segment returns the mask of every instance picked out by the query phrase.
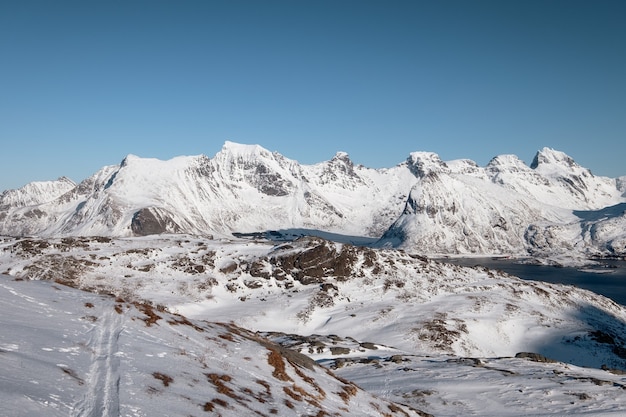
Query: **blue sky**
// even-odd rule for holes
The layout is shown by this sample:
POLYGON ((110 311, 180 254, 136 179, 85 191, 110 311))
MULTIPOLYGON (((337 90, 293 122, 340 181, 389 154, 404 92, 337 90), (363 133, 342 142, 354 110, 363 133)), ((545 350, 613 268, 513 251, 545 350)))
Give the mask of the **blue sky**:
POLYGON ((207 1, 43 1, 23 0, 0 3, 0 190, 19 187, 30 181, 55 179, 63 174, 79 182, 105 165, 117 164, 128 154, 166 159, 179 155, 216 154, 226 140, 255 143, 307 164, 329 159, 339 150, 348 152, 354 162, 373 167, 389 167, 401 162, 413 151, 435 151, 444 159, 469 158, 484 166, 494 155, 513 153, 529 163, 538 149, 547 146, 563 151, 596 174, 614 177, 626 174, 626 2, 598 0, 414 1, 307 1, 207 1))

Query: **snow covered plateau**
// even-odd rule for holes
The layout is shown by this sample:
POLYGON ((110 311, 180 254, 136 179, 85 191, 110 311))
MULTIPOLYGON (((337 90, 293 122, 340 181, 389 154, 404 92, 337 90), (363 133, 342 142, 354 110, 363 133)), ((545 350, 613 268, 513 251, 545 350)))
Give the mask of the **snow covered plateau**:
POLYGON ((227 143, 215 157, 195 156, 162 161, 128 155, 120 165, 106 167, 78 184, 66 178, 32 184, 0 194, 0 416, 245 416, 249 415, 340 416, 624 416, 626 412, 626 308, 602 296, 575 287, 528 280, 480 267, 462 267, 435 260, 432 256, 505 255, 549 263, 575 263, 626 256, 626 178, 597 177, 561 152, 543 148, 529 167, 512 155, 498 156, 483 168, 468 160, 442 162, 434 153, 416 152, 396 167, 376 170, 354 165, 344 152, 329 161, 307 166, 256 146, 227 143))

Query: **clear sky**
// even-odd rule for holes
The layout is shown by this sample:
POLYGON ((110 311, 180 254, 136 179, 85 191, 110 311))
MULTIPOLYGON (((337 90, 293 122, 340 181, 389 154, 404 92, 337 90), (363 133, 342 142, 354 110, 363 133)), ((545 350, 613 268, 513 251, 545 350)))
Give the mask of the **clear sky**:
POLYGON ((563 151, 596 174, 614 177, 626 174, 626 1, 588 0, 421 1, 311 0, 137 1, 48 1, 0 1, 0 190, 19 187, 30 181, 55 179, 64 175, 80 182, 105 165, 117 164, 128 154, 165 159, 180 155, 216 154, 226 140, 260 145, 306 164, 328 160, 338 151, 347 151, 354 162, 373 167, 391 167, 405 160, 411 151, 433 151, 445 160, 469 158, 484 166, 495 155, 512 153, 529 163, 538 149, 547 146, 563 151))

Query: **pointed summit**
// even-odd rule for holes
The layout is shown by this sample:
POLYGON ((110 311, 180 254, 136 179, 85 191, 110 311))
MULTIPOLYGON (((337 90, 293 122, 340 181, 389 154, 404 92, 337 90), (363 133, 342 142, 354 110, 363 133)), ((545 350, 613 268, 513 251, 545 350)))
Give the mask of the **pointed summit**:
POLYGON ((412 152, 407 160, 409 169, 418 177, 424 177, 430 174, 436 174, 442 172, 449 172, 450 170, 447 164, 442 160, 438 154, 431 152, 412 152))
POLYGON ((346 162, 349 161, 351 162, 348 153, 343 151, 338 151, 332 159, 335 160, 341 160, 346 162))
POLYGON ((545 147, 538 151, 535 156, 532 163, 531 162, 530 168, 535 169, 542 165, 548 165, 552 164, 570 168, 578 166, 574 160, 569 156, 563 152, 552 149, 552 148, 545 147))
POLYGON ((515 155, 509 154, 502 154, 504 155, 499 155, 491 159, 487 165, 488 168, 509 169, 517 169, 515 170, 524 169, 528 169, 525 163, 515 155))

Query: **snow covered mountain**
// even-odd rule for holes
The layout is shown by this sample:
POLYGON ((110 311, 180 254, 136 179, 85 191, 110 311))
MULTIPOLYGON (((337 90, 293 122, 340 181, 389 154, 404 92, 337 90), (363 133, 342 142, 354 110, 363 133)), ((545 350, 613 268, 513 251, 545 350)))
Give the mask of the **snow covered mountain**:
POLYGON ((4 330, 0 335, 0 398, 8 415, 139 416, 168 415, 403 415, 560 416, 567 415, 622 416, 626 410, 626 308, 591 292, 567 286, 527 281, 483 268, 464 268, 397 251, 357 247, 309 237, 282 244, 250 239, 213 240, 184 234, 115 239, 100 237, 60 238, 3 238, 0 243, 0 324, 4 330), (340 380, 313 365, 312 360, 334 370, 340 380))
POLYGON ((419 180, 411 190, 403 213, 382 237, 382 244, 441 254, 502 254, 550 256, 566 253, 573 255, 626 256, 624 197, 618 186, 618 180, 593 175, 562 152, 546 148, 537 153, 532 164, 528 167, 514 155, 495 156, 486 167, 479 167, 473 161, 462 160, 442 162, 436 154, 420 152, 411 154, 409 165, 419 180))
POLYGON ((75 183, 66 177, 62 177, 54 181, 43 181, 30 183, 19 189, 13 190, 7 190, 0 195, 0 209, 6 209, 16 207, 35 206, 52 201, 76 187, 75 183))
POLYGON ((379 245, 399 247, 423 253, 440 254, 459 253, 556 255, 563 252, 606 256, 626 255, 623 206, 626 202, 624 180, 594 176, 562 152, 546 148, 538 152, 530 167, 513 155, 497 156, 484 168, 469 160, 443 161, 435 153, 413 152, 406 161, 390 169, 372 169, 353 164, 346 153, 339 152, 329 161, 313 165, 304 165, 256 145, 243 145, 227 142, 212 159, 203 155, 179 157, 166 161, 127 156, 120 165, 105 167, 77 185, 63 178, 55 182, 30 184, 18 190, 9 190, 0 195, 0 234, 14 236, 137 236, 162 233, 186 233, 200 235, 229 236, 234 232, 260 232, 283 229, 315 229, 338 234, 382 238, 379 245))
MULTIPOLYGON (((32 201, 36 204, 15 204, 14 191, 6 191, 0 198, 0 235, 87 235, 132 236, 166 232, 181 233, 229 235, 234 231, 246 232, 295 227, 313 228, 336 232, 373 236, 380 236, 399 214, 408 191, 415 179, 405 167, 397 167, 386 170, 374 170, 354 165, 345 153, 338 153, 332 160, 311 166, 305 166, 255 145, 243 145, 227 142, 221 151, 211 159, 205 156, 178 157, 168 161, 127 156, 119 166, 107 166, 73 188, 50 196, 49 201, 32 201)), ((26 186, 19 194, 30 194, 26 186)))

